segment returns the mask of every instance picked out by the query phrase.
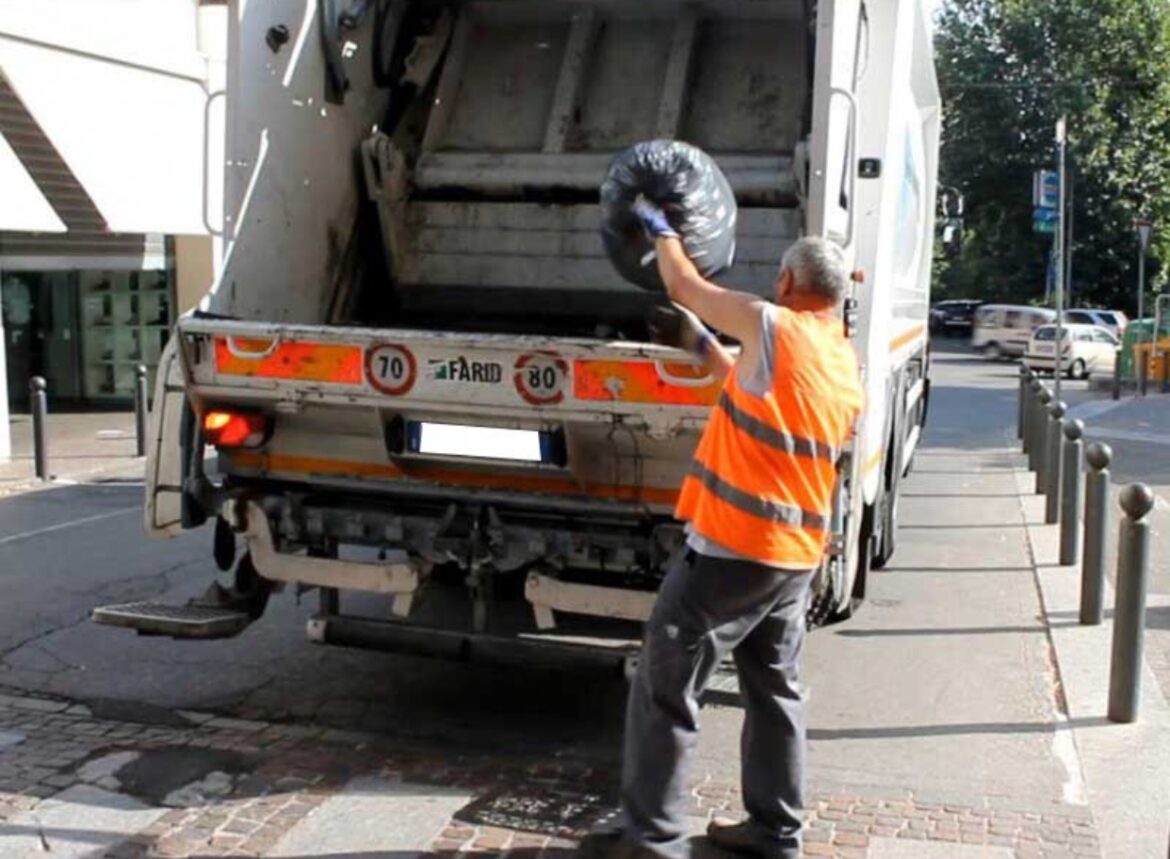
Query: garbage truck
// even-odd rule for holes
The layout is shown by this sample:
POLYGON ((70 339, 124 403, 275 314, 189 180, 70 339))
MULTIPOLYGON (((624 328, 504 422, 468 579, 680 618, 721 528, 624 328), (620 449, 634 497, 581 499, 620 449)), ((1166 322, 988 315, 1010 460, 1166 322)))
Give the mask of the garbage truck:
POLYGON ((230 0, 222 266, 200 305, 177 322, 162 360, 150 412, 144 525, 157 538, 206 527, 209 555, 206 592, 182 606, 144 602, 97 607, 93 619, 148 634, 197 639, 235 636, 260 619, 273 594, 314 592, 308 635, 316 642, 461 659, 626 661, 684 532, 671 511, 720 384, 690 355, 652 343, 646 319, 664 297, 624 282, 607 260, 599 231, 599 189, 613 155, 636 141, 679 138, 709 152, 725 173, 739 205, 736 264, 718 279, 726 286, 770 297, 784 250, 801 235, 827 236, 846 250, 857 285, 842 315, 862 362, 868 406, 842 459, 827 554, 816 578, 810 614, 817 624, 848 617, 864 596, 869 572, 887 563, 895 551, 899 490, 921 436, 928 400, 928 322, 940 115, 927 4, 920 0, 470 0, 230 0))

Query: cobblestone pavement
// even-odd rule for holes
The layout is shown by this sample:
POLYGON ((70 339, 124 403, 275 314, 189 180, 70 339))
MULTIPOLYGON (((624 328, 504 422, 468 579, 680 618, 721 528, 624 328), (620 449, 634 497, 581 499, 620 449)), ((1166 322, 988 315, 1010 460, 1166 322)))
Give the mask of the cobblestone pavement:
MULTIPOLYGON (((500 750, 460 751, 431 744, 396 741, 384 736, 296 724, 276 724, 188 712, 155 712, 151 724, 98 718, 86 706, 45 698, 0 694, 0 857, 16 856, 4 841, 35 836, 42 851, 104 857, 280 856, 281 839, 355 778, 369 777, 415 785, 422 793, 461 790, 472 798, 414 847, 441 857, 480 859, 569 855, 578 837, 614 806, 616 766, 569 757, 516 755, 500 750), (89 831, 80 825, 61 827, 59 811, 39 823, 38 812, 85 789, 85 798, 127 796, 141 809, 156 809, 148 825, 136 831, 89 831)), ((990 801, 977 805, 925 802, 909 792, 899 794, 819 793, 810 805, 805 856, 865 857, 872 839, 887 838, 1009 848, 1017 858, 1100 856, 1090 812, 1057 814, 1001 806, 990 801)), ((709 816, 743 814, 737 786, 705 775, 693 788, 691 810, 698 828, 709 816)), ((323 843, 314 856, 366 855, 333 852, 323 843)))

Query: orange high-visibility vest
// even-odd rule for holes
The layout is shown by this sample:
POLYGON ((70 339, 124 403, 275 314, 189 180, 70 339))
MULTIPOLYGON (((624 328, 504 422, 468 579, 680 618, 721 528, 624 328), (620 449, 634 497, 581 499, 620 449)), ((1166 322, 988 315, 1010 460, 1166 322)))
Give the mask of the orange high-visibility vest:
POLYGON ((812 569, 820 565, 829 535, 837 461, 863 405, 863 397, 857 359, 838 318, 780 307, 775 314, 774 372, 771 390, 761 398, 743 390, 733 367, 698 446, 690 473, 683 484, 676 513, 701 537, 735 553, 777 567, 812 569))

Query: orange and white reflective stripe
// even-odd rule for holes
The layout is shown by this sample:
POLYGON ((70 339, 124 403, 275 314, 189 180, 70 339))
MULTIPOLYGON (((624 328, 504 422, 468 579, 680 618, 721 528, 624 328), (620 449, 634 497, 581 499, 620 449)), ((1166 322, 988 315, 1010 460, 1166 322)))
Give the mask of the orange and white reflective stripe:
POLYGON ((222 375, 358 385, 363 382, 363 351, 357 346, 245 338, 216 337, 214 343, 216 372, 222 375))
POLYGON ((672 506, 677 502, 678 488, 647 487, 625 484, 585 484, 560 476, 465 471, 460 469, 423 463, 374 463, 258 452, 231 451, 228 455, 233 466, 269 472, 318 476, 412 479, 465 488, 507 490, 522 492, 540 492, 558 495, 599 498, 672 506))
POLYGON ((666 364, 648 361, 623 361, 581 359, 573 361, 573 396, 578 400, 590 401, 695 406, 715 405, 723 384, 701 368, 688 364, 666 364))
POLYGON ((893 339, 890 343, 889 348, 889 352, 896 352, 920 337, 926 334, 926 325, 916 325, 893 339))

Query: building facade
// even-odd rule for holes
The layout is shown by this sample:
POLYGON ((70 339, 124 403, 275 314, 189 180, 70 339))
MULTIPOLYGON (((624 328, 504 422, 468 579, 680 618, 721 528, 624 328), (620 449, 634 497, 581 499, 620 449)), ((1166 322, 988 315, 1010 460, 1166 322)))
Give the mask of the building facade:
POLYGON ((215 231, 222 179, 222 100, 214 96, 222 88, 227 6, 204 0, 0 0, 0 319, 3 323, 5 401, 13 410, 26 407, 29 377, 44 376, 52 404, 120 408, 132 400, 136 367, 143 363, 152 374, 177 314, 194 304, 209 285, 214 268, 215 231))

